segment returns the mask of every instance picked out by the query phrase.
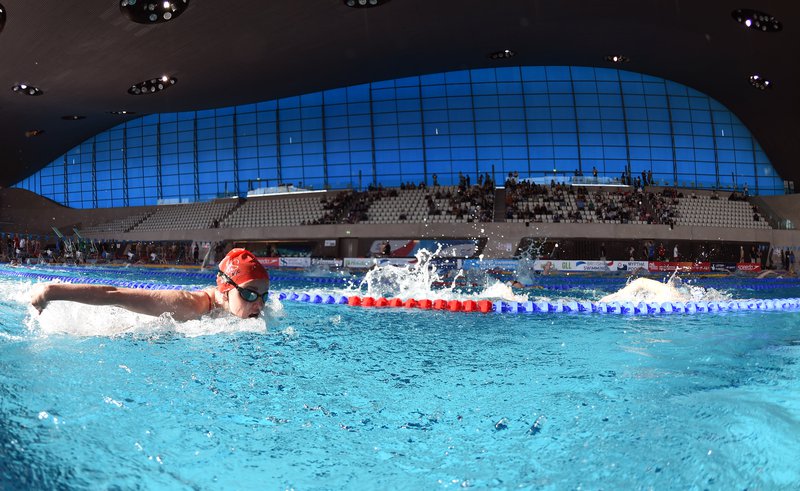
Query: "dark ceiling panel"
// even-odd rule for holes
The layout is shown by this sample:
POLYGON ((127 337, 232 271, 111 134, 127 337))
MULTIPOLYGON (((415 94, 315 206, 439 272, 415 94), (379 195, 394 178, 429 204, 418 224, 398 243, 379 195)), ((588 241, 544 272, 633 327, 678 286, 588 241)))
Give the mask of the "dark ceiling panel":
POLYGON ((188 10, 173 22, 149 26, 128 22, 121 13, 116 0, 89 0, 39 3, 26 0, 0 0, 9 14, 0 41, 0 185, 8 186, 27 176, 87 138, 125 120, 108 112, 124 108, 141 114, 229 106, 378 80, 459 69, 514 65, 578 65, 607 66, 604 55, 622 53, 632 60, 622 68, 674 80, 709 94, 730 108, 758 138, 778 172, 786 178, 800 179, 800 168, 796 163, 800 150, 800 66, 797 62, 800 51, 800 2, 781 1, 759 2, 758 7, 779 18, 785 29, 770 35, 746 29, 731 18, 731 11, 748 5, 722 0, 685 1, 635 0, 498 0, 395 0, 375 9, 349 9, 339 0, 272 1, 240 0, 233 2, 192 1, 188 10), (149 97, 127 95, 128 86, 165 73, 176 76, 180 82, 169 90, 149 97), (774 88, 763 93, 750 87, 747 77, 756 71, 774 80, 774 88), (24 97, 9 90, 20 81, 37 85, 46 92, 41 97, 24 97), (509 61, 490 61, 487 54, 508 47, 518 54, 509 61), (64 121, 61 116, 71 114, 86 115, 82 121, 64 121), (26 130, 45 129, 40 137, 26 138, 26 130))

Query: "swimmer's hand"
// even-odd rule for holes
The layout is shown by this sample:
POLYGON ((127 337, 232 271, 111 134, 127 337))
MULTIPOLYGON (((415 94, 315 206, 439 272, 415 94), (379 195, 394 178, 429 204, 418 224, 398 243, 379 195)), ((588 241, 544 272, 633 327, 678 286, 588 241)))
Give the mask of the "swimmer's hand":
POLYGON ((32 290, 30 303, 40 314, 47 305, 48 301, 48 297, 49 285, 45 284, 36 284, 32 290))

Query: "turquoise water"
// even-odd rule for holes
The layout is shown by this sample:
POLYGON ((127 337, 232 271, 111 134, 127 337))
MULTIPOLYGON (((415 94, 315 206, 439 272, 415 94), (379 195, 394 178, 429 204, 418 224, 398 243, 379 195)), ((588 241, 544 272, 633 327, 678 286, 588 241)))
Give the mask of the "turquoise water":
MULTIPOLYGON (((207 318, 182 324, 103 308, 56 302, 35 318, 24 302, 32 281, 0 277, 0 489, 458 489, 795 489, 800 481, 800 389, 800 312, 753 312, 662 316, 469 314, 412 310, 370 309, 274 301, 262 319, 207 318)), ((79 274, 163 282, 165 278, 149 271, 103 272, 79 274)), ((725 291, 732 298, 800 296, 800 289, 787 287, 777 292, 725 291)), ((600 298, 602 287, 578 292, 540 291, 535 295, 550 298, 600 298)), ((291 281, 294 291, 326 291, 323 285, 291 281)), ((208 283, 173 274, 170 282, 197 287, 208 283)))

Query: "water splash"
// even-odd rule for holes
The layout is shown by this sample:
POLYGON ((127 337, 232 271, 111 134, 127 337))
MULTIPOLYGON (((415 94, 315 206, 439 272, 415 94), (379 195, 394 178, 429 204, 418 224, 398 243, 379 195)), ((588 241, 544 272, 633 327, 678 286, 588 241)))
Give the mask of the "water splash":
POLYGON ((647 278, 636 278, 628 282, 625 287, 614 293, 607 295, 600 299, 601 302, 676 302, 699 301, 717 301, 730 299, 730 295, 724 294, 712 288, 706 288, 686 284, 677 276, 673 274, 665 283, 647 278))
POLYGON ((344 272, 336 268, 329 265, 321 264, 314 264, 308 268, 303 272, 304 276, 311 277, 319 278, 334 277, 343 277, 347 275, 344 272))
POLYGON ((435 288, 434 285, 444 283, 444 279, 439 273, 432 261, 439 251, 433 252, 421 248, 415 255, 417 261, 406 266, 382 265, 377 265, 367 272, 359 288, 366 288, 366 294, 375 297, 395 297, 403 299, 414 298, 445 298, 451 296, 457 278, 454 278, 450 286, 442 288, 435 288))
POLYGON ((37 336, 66 335, 85 337, 102 337, 133 336, 150 338, 173 334, 193 337, 225 333, 266 332, 269 326, 284 316, 283 306, 277 298, 271 298, 258 318, 243 319, 218 311, 204 316, 199 319, 182 322, 177 321, 167 314, 157 317, 134 313, 118 307, 85 305, 77 302, 59 301, 51 301, 40 314, 29 304, 32 289, 35 283, 25 283, 11 284, 0 283, 0 296, 25 306, 28 314, 22 322, 30 335, 37 336))
POLYGON ((478 298, 492 299, 500 299, 509 301, 524 302, 528 301, 529 299, 528 295, 515 293, 510 286, 504 283, 498 281, 487 286, 481 291, 477 295, 478 298))
POLYGON ((535 266, 536 261, 540 256, 547 239, 545 238, 539 241, 531 240, 526 247, 521 249, 518 256, 516 276, 516 281, 523 285, 529 286, 537 284, 535 266))
POLYGON ((271 305, 263 310, 259 317, 243 319, 222 313, 214 313, 204 316, 199 319, 182 322, 175 321, 169 314, 156 317, 134 313, 118 307, 105 307, 91 306, 73 302, 57 302, 52 302, 39 314, 31 306, 25 322, 27 328, 31 333, 43 336, 60 335, 69 335, 83 337, 103 337, 132 336, 149 338, 172 334, 178 334, 188 337, 193 337, 225 333, 266 332, 271 319, 280 315, 280 310, 274 312, 271 305))
POLYGON ((477 284, 476 288, 463 291, 456 288, 457 282, 465 277, 464 270, 458 270, 453 276, 445 278, 445 274, 439 271, 433 261, 440 250, 433 252, 423 249, 415 255, 417 262, 405 266, 377 265, 366 274, 358 289, 362 291, 366 288, 366 295, 374 297, 399 298, 459 300, 479 298, 527 301, 527 296, 514 293, 510 286, 484 274, 479 281, 474 278, 470 279, 477 284))

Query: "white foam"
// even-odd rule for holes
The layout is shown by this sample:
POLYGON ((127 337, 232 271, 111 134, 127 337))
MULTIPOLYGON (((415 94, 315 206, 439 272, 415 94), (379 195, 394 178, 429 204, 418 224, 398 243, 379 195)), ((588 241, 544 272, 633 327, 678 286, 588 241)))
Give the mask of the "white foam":
POLYGON ((2 332, 0 332, 0 338, 10 341, 24 341, 25 339, 24 337, 16 336, 12 335, 2 332))
POLYGON ((43 336, 56 335, 68 335, 84 337, 111 337, 129 335, 148 337, 172 333, 177 333, 187 337, 193 337, 226 333, 257 332, 266 332, 271 320, 283 315, 283 305, 276 299, 271 299, 259 317, 243 319, 218 311, 204 316, 199 319, 182 322, 175 321, 167 314, 157 317, 134 313, 118 307, 96 306, 85 305, 75 302, 57 301, 49 302, 46 308, 39 315, 33 307, 29 306, 29 314, 25 324, 30 331, 43 336))
POLYGON ((509 301, 524 302, 529 300, 528 296, 523 294, 515 294, 510 286, 504 283, 498 281, 483 289, 483 290, 477 293, 477 297, 484 299, 496 299, 509 301))
POLYGON ((723 294, 711 288, 707 289, 698 286, 686 285, 678 278, 674 276, 664 283, 646 278, 638 278, 631 281, 624 287, 617 292, 607 295, 600 299, 600 302, 630 302, 634 303, 645 302, 659 302, 716 301, 728 299, 728 295, 723 294))
MULTIPOLYGON (((496 279, 484 275, 483 280, 486 284, 476 289, 464 292, 454 291, 457 280, 465 274, 460 270, 454 277, 446 281, 439 273, 431 260, 438 256, 439 250, 432 252, 422 249, 416 255, 416 262, 406 266, 395 266, 389 265, 377 266, 366 273, 363 283, 354 289, 359 293, 365 285, 367 289, 366 296, 407 299, 425 299, 462 300, 479 298, 483 299, 517 301, 522 302, 529 300, 527 295, 514 293, 510 286, 496 279), (449 286, 441 287, 448 282, 449 286)), ((355 292, 351 289, 342 293, 346 295, 351 295, 355 292)))
POLYGON ((426 298, 431 299, 447 299, 452 298, 453 285, 448 288, 433 289, 433 285, 443 281, 431 260, 436 254, 423 249, 416 254, 417 261, 407 266, 395 266, 391 265, 377 266, 366 273, 362 283, 359 287, 366 285, 368 296, 377 297, 395 297, 403 299, 413 298, 418 299, 426 298))

